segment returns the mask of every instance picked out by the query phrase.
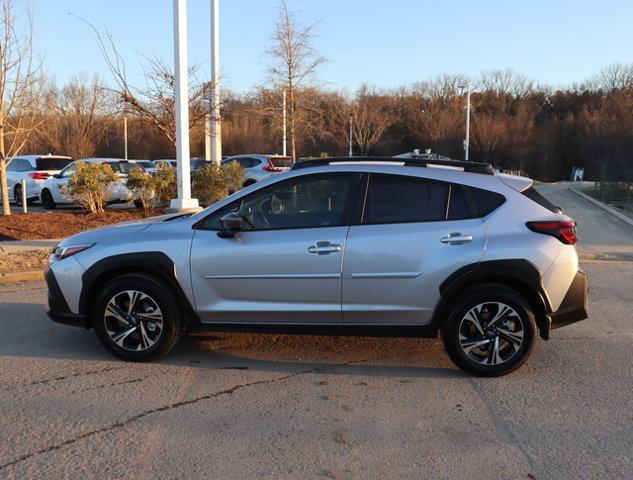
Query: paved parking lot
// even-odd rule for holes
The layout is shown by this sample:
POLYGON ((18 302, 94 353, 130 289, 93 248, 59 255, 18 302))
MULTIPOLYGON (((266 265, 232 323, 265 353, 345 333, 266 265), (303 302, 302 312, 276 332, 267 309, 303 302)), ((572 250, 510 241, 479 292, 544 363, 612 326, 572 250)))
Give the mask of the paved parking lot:
POLYGON ((556 331, 549 342, 539 341, 529 362, 512 375, 498 379, 477 379, 461 373, 451 363, 437 340, 199 333, 182 340, 169 357, 151 365, 119 362, 102 350, 93 332, 54 324, 44 315, 45 287, 39 283, 0 287, 0 478, 341 478, 505 478, 633 478, 632 320, 633 302, 633 230, 559 185, 541 187, 541 191, 580 220, 582 267, 591 275, 590 320, 556 331))

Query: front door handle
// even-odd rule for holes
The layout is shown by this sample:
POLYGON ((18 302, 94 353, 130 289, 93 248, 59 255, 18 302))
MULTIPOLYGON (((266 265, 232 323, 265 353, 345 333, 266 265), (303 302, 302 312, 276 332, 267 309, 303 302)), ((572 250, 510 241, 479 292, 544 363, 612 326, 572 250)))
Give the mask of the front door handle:
POLYGON ((440 238, 440 242, 444 244, 459 245, 467 242, 471 242, 473 239, 472 235, 464 235, 460 233, 454 233, 450 233, 446 236, 440 238))
POLYGON ((323 255, 337 252, 341 251, 341 245, 333 244, 327 241, 316 242, 316 245, 312 245, 307 248, 308 252, 314 254, 323 255))

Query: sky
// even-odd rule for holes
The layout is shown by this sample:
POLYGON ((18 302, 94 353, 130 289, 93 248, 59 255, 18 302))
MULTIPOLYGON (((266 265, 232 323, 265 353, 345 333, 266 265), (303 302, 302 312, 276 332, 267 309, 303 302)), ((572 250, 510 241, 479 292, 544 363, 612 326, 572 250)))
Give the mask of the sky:
MULTIPOLYGON (((354 90, 362 83, 390 88, 405 85, 444 73, 462 73, 475 77, 483 70, 511 68, 541 82, 561 88, 585 80, 605 65, 615 62, 633 62, 633 0, 387 0, 286 0, 303 24, 317 23, 314 47, 329 60, 319 70, 319 77, 329 88, 354 90)), ((155 55, 173 63, 173 0, 32 0, 35 13, 35 48, 45 55, 47 69, 60 84, 78 72, 99 72, 107 81, 109 74, 89 27, 72 15, 82 17, 103 31, 107 27, 126 62, 131 82, 140 80, 139 57, 155 55)), ((279 2, 275 0, 220 0, 220 63, 224 86, 237 92, 244 92, 266 80, 266 52, 270 45, 279 2)), ((188 0, 189 62, 210 70, 210 0, 188 0)))

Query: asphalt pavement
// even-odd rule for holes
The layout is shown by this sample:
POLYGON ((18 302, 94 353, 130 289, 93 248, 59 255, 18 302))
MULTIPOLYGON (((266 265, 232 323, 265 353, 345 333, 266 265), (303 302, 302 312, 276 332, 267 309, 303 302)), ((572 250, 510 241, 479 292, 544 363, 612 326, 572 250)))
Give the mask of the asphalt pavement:
POLYGON ((395 478, 498 479, 633 478, 633 348, 633 264, 630 260, 633 230, 559 185, 538 188, 578 219, 583 268, 590 274, 590 319, 554 332, 550 341, 539 341, 528 363, 511 375, 496 379, 479 379, 464 374, 452 365, 438 340, 205 333, 185 337, 168 357, 157 363, 135 364, 118 361, 103 350, 93 332, 55 324, 44 315, 45 288, 42 282, 0 287, 0 478, 96 478, 183 479, 187 478, 375 479, 395 478))

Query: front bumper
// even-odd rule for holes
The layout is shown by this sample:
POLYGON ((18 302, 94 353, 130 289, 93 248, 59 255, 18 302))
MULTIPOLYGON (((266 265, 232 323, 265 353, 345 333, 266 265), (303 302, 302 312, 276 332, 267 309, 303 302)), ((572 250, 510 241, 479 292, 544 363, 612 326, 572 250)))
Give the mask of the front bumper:
POLYGON ((89 328, 86 316, 72 313, 65 299, 53 272, 50 267, 45 270, 45 279, 48 289, 48 299, 46 308, 46 312, 51 319, 56 322, 68 325, 84 327, 89 328))
POLYGON ((576 274, 573 281, 558 310, 547 315, 548 320, 550 325, 550 329, 556 329, 582 320, 588 318, 588 275, 584 272, 579 270, 576 274))

